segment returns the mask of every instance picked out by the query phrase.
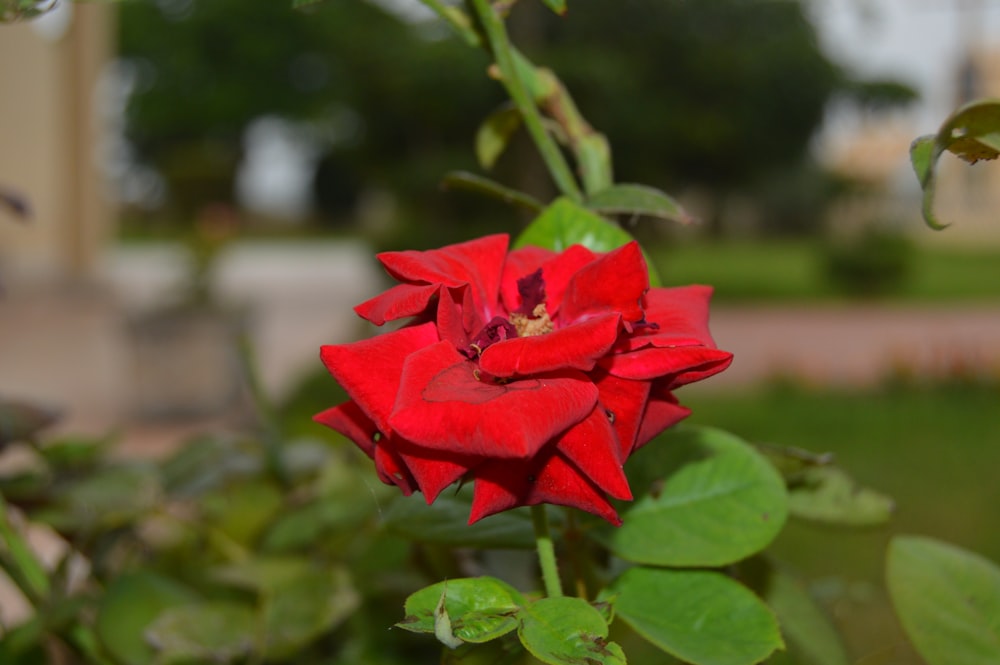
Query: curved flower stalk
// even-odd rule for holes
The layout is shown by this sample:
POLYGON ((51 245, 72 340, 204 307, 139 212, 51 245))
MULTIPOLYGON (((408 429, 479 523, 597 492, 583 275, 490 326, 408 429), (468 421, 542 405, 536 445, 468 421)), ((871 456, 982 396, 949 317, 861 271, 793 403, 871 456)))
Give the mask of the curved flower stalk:
POLYGON ((610 499, 632 499, 622 465, 632 452, 690 413, 673 395, 674 389, 726 369, 733 356, 716 348, 707 328, 710 287, 650 288, 646 264, 635 241, 602 255, 577 244, 560 253, 534 246, 508 251, 508 236, 496 235, 425 252, 407 251, 379 254, 382 265, 400 284, 355 308, 359 315, 377 325, 410 318, 404 327, 363 341, 322 347, 321 360, 353 399, 316 415, 316 420, 347 436, 374 460, 380 478, 408 495, 419 489, 431 504, 444 488, 456 482, 475 482, 470 522, 518 506, 548 503, 580 508, 620 525, 610 499))

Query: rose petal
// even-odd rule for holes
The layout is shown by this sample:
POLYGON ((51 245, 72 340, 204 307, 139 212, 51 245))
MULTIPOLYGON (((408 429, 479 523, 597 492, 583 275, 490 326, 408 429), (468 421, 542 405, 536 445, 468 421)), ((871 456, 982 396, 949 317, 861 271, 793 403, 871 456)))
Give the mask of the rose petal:
POLYGON ((354 401, 349 401, 315 415, 312 420, 331 428, 354 442, 369 458, 374 458, 374 454, 376 441, 381 435, 376 425, 358 406, 354 401))
POLYGON ((433 322, 407 327, 368 339, 341 345, 326 345, 321 348, 321 359, 329 371, 365 414, 375 422, 379 430, 386 434, 390 433, 389 416, 395 403, 397 390, 405 361, 410 355, 422 348, 438 342, 438 337, 433 322))
POLYGON ((377 475, 386 484, 398 486, 405 496, 410 496, 417 487, 416 483, 404 461, 391 446, 391 436, 389 441, 383 441, 376 445, 374 458, 377 475))
POLYGON ((375 297, 358 305, 354 309, 358 315, 376 325, 380 326, 388 321, 417 315, 425 311, 440 288, 438 285, 422 285, 400 284, 375 297))
POLYGON ((514 338, 493 344, 484 350, 480 358, 480 367, 490 374, 501 377, 524 376, 567 368, 586 371, 592 369, 598 360, 606 355, 619 336, 620 316, 614 313, 607 313, 573 325, 540 335, 514 338))
POLYGON ((716 345, 709 331, 709 303, 712 293, 712 287, 696 285, 682 287, 649 289, 644 298, 645 321, 655 325, 641 328, 624 340, 621 350, 630 351, 649 346, 665 347, 700 345, 716 349, 716 345))
POLYGON ((622 465, 624 460, 620 455, 621 446, 614 429, 599 405, 587 419, 569 429, 556 440, 555 444, 560 454, 573 464, 582 474, 604 492, 616 499, 630 500, 632 496, 622 465))
POLYGON ((636 381, 620 378, 600 370, 596 370, 590 374, 599 391, 599 407, 604 409, 616 432, 621 445, 620 460, 624 461, 633 450, 641 419, 645 410, 651 384, 647 381, 636 381))
POLYGON ((490 515, 521 506, 545 503, 574 507, 597 515, 617 526, 622 522, 605 495, 582 475, 574 465, 556 453, 548 453, 529 463, 510 460, 491 460, 476 469, 473 501, 469 520, 470 524, 490 515))
POLYGON ((429 505, 435 500, 442 490, 459 480, 481 462, 480 458, 458 455, 452 452, 444 452, 416 446, 409 442, 400 441, 397 447, 399 455, 405 462, 429 505))
POLYGON ((534 456, 545 443, 588 415, 596 403, 597 390, 584 374, 571 372, 553 373, 499 384, 481 375, 482 381, 476 378, 477 364, 466 359, 447 342, 441 342, 409 355, 404 366, 398 397, 390 419, 391 427, 407 440, 423 447, 474 456, 523 459, 534 456))
POLYGON ((625 321, 636 322, 643 319, 644 312, 640 302, 649 285, 647 267, 637 243, 633 241, 600 257, 577 271, 569 281, 559 309, 559 319, 563 324, 610 311, 620 313, 625 321))
POLYGON ((392 277, 402 282, 421 285, 427 284, 448 287, 459 287, 470 284, 472 298, 481 318, 487 320, 497 313, 495 310, 500 286, 500 280, 509 242, 508 235, 497 234, 428 251, 405 251, 380 253, 377 257, 392 277))
POLYGON ((703 379, 722 371, 732 363, 732 354, 718 349, 692 345, 668 348, 648 347, 628 353, 618 353, 601 358, 600 366, 618 377, 636 380, 650 380, 666 376, 673 377, 672 388, 703 379))
POLYGON ((688 408, 680 405, 677 399, 669 390, 665 382, 655 382, 651 390, 650 396, 636 439, 635 449, 640 448, 665 430, 686 418, 692 412, 688 408))

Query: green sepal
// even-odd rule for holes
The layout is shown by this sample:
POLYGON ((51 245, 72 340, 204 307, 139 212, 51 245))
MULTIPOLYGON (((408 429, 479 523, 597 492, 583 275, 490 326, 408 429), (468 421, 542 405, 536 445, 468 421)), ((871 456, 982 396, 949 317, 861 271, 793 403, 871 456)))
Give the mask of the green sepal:
POLYGON ((449 647, 454 648, 463 642, 480 643, 498 638, 514 630, 518 625, 518 612, 528 603, 518 590, 501 580, 490 577, 479 577, 448 580, 424 588, 409 596, 404 604, 405 618, 395 626, 411 632, 432 634, 449 647))

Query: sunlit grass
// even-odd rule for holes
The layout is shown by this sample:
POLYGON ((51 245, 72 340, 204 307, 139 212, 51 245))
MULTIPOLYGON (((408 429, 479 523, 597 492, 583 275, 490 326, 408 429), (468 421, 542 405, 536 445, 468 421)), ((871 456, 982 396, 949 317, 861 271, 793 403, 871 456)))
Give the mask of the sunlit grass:
MULTIPOLYGON (((747 241, 716 243, 689 243, 651 248, 650 252, 664 282, 669 285, 699 283, 714 285, 718 302, 756 301, 800 302, 814 300, 846 300, 824 272, 823 245, 818 241, 796 241, 747 241)), ((898 290, 888 294, 887 298, 918 303, 971 302, 1000 298, 1000 249, 962 249, 923 247, 913 247, 911 271, 898 290)))

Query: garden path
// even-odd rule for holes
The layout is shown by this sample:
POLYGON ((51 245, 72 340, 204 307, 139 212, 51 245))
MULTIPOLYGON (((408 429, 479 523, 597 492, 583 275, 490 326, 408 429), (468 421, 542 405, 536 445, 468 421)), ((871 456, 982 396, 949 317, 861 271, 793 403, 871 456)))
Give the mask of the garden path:
MULTIPOLYGON (((184 265, 179 249, 130 247, 110 251, 98 286, 55 289, 8 289, 0 300, 0 395, 56 405, 66 413, 59 430, 87 435, 118 431, 128 446, 152 452, 179 432, 205 423, 136 422, 130 415, 132 344, 128 331, 129 317, 163 299, 182 284, 184 265)), ((730 370, 688 390, 725 390, 743 388, 776 376, 797 380, 809 385, 871 385, 893 374, 939 376, 958 372, 1000 374, 1000 303, 939 307, 872 303, 835 305, 717 306, 712 311, 712 328, 719 346, 736 354, 730 370)), ((367 333, 350 308, 385 286, 380 273, 363 244, 357 242, 243 244, 224 255, 214 279, 217 291, 226 302, 244 304, 250 312, 249 329, 265 391, 280 397, 307 369, 314 368, 320 344, 345 341, 367 333)))

